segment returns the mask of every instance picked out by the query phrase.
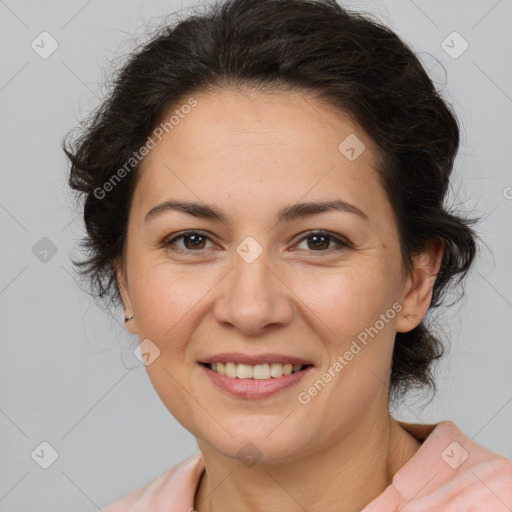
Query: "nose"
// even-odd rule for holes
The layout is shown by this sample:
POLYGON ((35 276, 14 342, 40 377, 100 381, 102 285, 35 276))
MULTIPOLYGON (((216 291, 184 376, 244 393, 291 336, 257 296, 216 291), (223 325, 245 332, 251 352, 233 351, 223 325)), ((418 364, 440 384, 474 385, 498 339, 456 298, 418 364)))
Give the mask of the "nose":
POLYGON ((291 298, 293 294, 289 287, 285 284, 285 280, 267 256, 267 251, 263 251, 254 261, 249 262, 237 254, 234 255, 233 268, 223 280, 214 307, 214 316, 219 323, 226 327, 236 328, 241 333, 247 336, 256 336, 268 331, 272 327, 283 326, 291 322, 294 311, 291 298))

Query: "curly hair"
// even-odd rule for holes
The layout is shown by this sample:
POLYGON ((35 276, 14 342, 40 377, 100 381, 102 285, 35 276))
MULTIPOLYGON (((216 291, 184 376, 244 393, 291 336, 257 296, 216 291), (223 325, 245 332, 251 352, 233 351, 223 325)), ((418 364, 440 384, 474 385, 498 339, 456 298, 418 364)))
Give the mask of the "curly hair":
MULTIPOLYGON (((175 24, 163 23, 147 42, 140 45, 116 74, 111 93, 92 114, 79 135, 70 142, 65 137, 62 146, 71 164, 68 180, 70 187, 84 200, 83 213, 87 235, 80 241, 86 259, 73 262, 81 277, 87 277, 90 294, 119 306, 120 296, 115 270, 124 257, 129 209, 139 174, 140 161, 136 161, 115 186, 105 187, 146 141, 170 109, 192 93, 209 92, 229 87, 267 92, 277 90, 306 92, 327 103, 334 111, 350 116, 373 140, 379 153, 378 175, 392 206, 397 224, 404 268, 411 270, 414 255, 420 253, 431 240, 444 242, 444 254, 434 285, 430 311, 440 305, 449 284, 460 282, 469 269, 476 254, 476 233, 471 227, 478 219, 463 218, 445 206, 450 177, 459 144, 459 124, 451 108, 441 97, 415 54, 395 33, 372 17, 344 9, 333 0, 228 0, 210 5, 206 12, 193 14, 175 24)), ((390 379, 390 397, 394 400, 413 388, 429 388, 434 391, 433 364, 443 353, 443 344, 423 321, 407 333, 396 333, 390 379)))

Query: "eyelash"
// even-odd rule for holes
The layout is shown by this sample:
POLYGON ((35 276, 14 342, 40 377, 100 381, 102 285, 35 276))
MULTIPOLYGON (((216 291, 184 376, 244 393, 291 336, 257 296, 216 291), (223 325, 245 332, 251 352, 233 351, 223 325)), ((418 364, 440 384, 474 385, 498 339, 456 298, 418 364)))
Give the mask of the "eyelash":
MULTIPOLYGON (((299 243, 315 236, 320 236, 328 238, 338 244, 338 247, 334 250, 340 250, 350 248, 352 244, 330 232, 322 230, 308 231, 297 243, 299 243)), ((210 237, 204 233, 200 231, 189 230, 167 239, 163 241, 162 245, 169 250, 172 244, 179 239, 194 235, 198 235, 211 241, 210 237)), ((194 250, 178 248, 172 248, 173 251, 180 253, 194 253, 192 252, 201 253, 207 249, 194 250)), ((311 250, 309 251, 313 253, 318 252, 329 252, 332 248, 327 249, 321 249, 317 251, 311 250)))

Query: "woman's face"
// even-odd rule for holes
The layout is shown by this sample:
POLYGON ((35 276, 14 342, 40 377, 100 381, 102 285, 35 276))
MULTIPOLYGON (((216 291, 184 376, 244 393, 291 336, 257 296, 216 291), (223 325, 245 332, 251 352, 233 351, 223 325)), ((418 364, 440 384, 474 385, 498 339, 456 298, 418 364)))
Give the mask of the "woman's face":
MULTIPOLYGON (((387 414, 388 382, 395 331, 408 331, 421 321, 429 301, 418 305, 408 276, 404 278, 396 225, 390 203, 377 178, 375 154, 371 140, 353 123, 330 112, 322 104, 299 94, 245 95, 230 89, 207 95, 196 95, 197 104, 151 149, 142 166, 129 217, 125 273, 119 275, 126 314, 136 315, 126 326, 144 340, 148 374, 160 398, 176 419, 200 441, 232 458, 250 441, 265 460, 295 458, 333 442, 365 421, 375 421, 387 414), (202 363, 227 352, 249 355, 274 354, 300 358, 313 365, 292 385, 263 397, 237 396, 214 383, 202 363), (307 208, 297 209, 298 203, 320 203, 342 201, 352 206, 313 213, 307 208), (152 209, 169 201, 197 203, 196 215, 171 208, 152 209), (222 214, 223 220, 201 215, 199 208, 209 207, 222 214), (179 234, 190 229, 196 234, 178 238, 179 234), (418 314, 413 324, 406 313, 418 314)), ((247 389, 269 382, 253 379, 247 389)))

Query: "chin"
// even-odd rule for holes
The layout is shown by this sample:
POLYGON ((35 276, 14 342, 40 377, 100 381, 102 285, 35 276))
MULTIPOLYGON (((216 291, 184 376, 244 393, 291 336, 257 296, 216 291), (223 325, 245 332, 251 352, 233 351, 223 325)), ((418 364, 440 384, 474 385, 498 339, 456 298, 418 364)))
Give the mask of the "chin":
MULTIPOLYGON (((267 430, 263 433, 254 433, 254 420, 252 420, 252 430, 238 432, 235 430, 229 430, 233 437, 226 434, 220 439, 207 436, 202 438, 209 446, 226 457, 234 460, 238 460, 249 466, 259 463, 272 464, 278 464, 295 460, 298 456, 303 455, 302 444, 304 441, 303 433, 299 438, 292 437, 288 428, 284 429, 278 434, 276 429, 273 434, 268 435, 275 427, 275 422, 272 428, 267 430)), ((202 443, 198 441, 198 445, 202 448, 202 443)))

